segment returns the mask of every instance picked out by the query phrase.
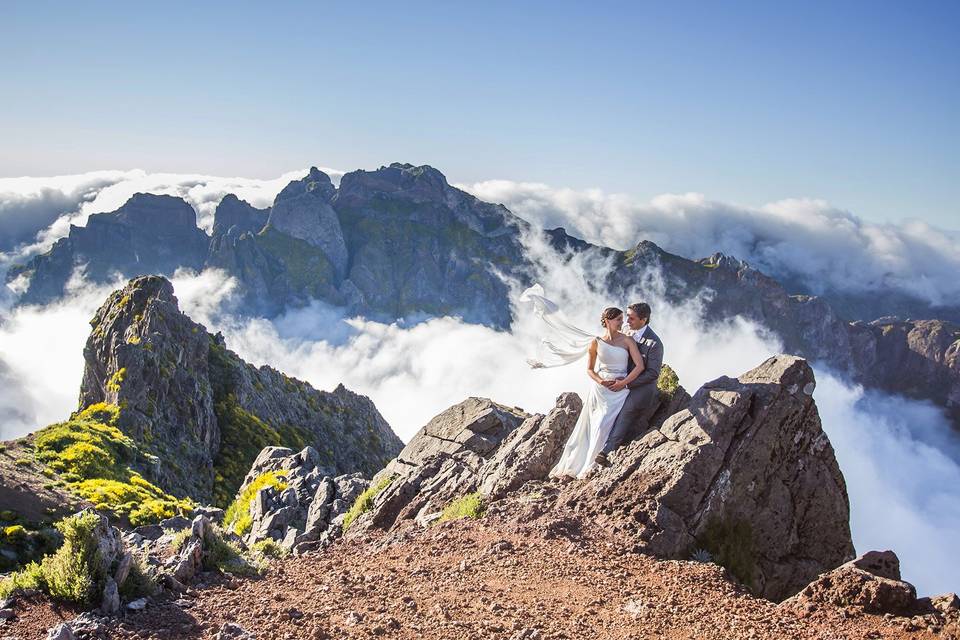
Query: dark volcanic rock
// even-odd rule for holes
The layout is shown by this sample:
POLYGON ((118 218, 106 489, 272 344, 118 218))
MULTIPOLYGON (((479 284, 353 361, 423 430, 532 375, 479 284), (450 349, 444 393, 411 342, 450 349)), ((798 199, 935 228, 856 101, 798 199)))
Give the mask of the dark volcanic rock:
POLYGON ((256 234, 265 226, 270 213, 269 209, 257 209, 245 201, 238 199, 234 194, 227 194, 221 201, 215 211, 213 231, 213 237, 217 238, 231 232, 238 235, 248 232, 256 234))
POLYGON ((22 297, 23 302, 39 303, 51 301, 63 294, 65 286, 75 268, 83 264, 85 277, 97 282, 108 282, 117 272, 127 277, 155 273, 172 274, 179 266, 198 269, 203 267, 208 249, 209 237, 196 226, 196 215, 191 206, 181 199, 172 196, 137 193, 115 212, 91 214, 85 227, 71 226, 68 237, 59 239, 47 253, 35 257, 24 267, 11 273, 27 272, 31 274, 29 287, 22 297))
POLYGON ((753 591, 776 601, 793 594, 819 574, 853 557, 846 486, 830 443, 822 429, 812 393, 815 385, 812 370, 803 359, 780 355, 735 379, 723 377, 706 384, 693 396, 688 407, 667 419, 662 425, 614 454, 612 467, 603 471, 583 489, 583 495, 601 495, 601 504, 613 512, 614 526, 636 527, 640 547, 658 556, 686 558, 694 549, 703 548, 724 560, 753 591))
POLYGON ((156 275, 133 279, 124 289, 114 292, 91 321, 93 328, 84 351, 86 364, 80 395, 80 408, 102 401, 120 406, 120 428, 156 457, 154 466, 141 470, 166 490, 207 502, 213 497, 222 503, 231 497, 256 456, 265 445, 315 446, 323 464, 338 472, 375 472, 401 448, 401 443, 368 398, 350 392, 341 385, 332 393, 319 391, 268 366, 254 367, 227 349, 221 336, 214 336, 180 312, 170 282, 156 275))

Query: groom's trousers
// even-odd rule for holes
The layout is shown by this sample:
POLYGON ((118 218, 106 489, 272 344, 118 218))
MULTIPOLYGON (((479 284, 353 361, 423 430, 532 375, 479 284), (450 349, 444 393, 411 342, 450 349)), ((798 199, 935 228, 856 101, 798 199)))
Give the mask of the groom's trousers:
POLYGON ((658 405, 659 393, 656 380, 630 390, 603 449, 604 454, 612 452, 625 442, 645 433, 649 426, 649 422, 658 405))

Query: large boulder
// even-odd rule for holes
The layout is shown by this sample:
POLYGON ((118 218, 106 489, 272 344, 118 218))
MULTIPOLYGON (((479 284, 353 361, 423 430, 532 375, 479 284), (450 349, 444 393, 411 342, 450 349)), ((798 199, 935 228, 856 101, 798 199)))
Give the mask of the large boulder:
POLYGON ((447 409, 432 419, 416 433, 386 469, 385 474, 408 475, 429 458, 438 454, 454 454, 464 451, 473 453, 483 458, 490 457, 500 444, 527 416, 521 410, 500 405, 486 398, 471 397, 447 409))
POLYGON ((575 393, 564 393, 557 399, 555 407, 546 415, 537 414, 529 417, 515 430, 507 436, 498 448, 495 454, 483 468, 479 480, 479 491, 492 498, 499 498, 520 487, 526 482, 545 478, 558 459, 582 409, 582 400, 575 393))
POLYGON ((831 445, 821 426, 812 393, 816 384, 810 366, 799 357, 779 355, 737 378, 722 377, 706 384, 693 396, 687 408, 671 416, 660 426, 612 455, 613 464, 587 483, 574 485, 567 500, 571 503, 595 501, 600 516, 609 520, 612 528, 635 532, 639 549, 662 557, 685 558, 701 547, 732 569, 736 576, 758 594, 778 601, 795 593, 815 577, 853 557, 846 487, 831 445))
POLYGON ((782 603, 781 607, 807 608, 811 605, 828 604, 840 607, 856 607, 867 613, 905 615, 918 611, 916 591, 913 585, 902 580, 897 556, 891 551, 871 551, 826 573, 822 574, 796 594, 782 603))

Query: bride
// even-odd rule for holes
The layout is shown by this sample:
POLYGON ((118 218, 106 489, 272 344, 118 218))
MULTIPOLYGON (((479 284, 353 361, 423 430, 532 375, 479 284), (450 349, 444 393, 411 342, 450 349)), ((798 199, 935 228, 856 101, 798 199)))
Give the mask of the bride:
POLYGON ((535 313, 554 330, 557 340, 541 340, 541 347, 546 353, 544 360, 527 360, 533 368, 560 366, 572 363, 587 355, 587 375, 591 380, 579 418, 566 444, 559 460, 550 473, 550 477, 564 479, 586 477, 596 466, 596 458, 603 447, 629 392, 627 385, 640 375, 644 367, 636 342, 622 332, 623 312, 615 307, 608 307, 601 315, 602 335, 593 335, 571 324, 562 316, 557 305, 545 297, 543 287, 535 285, 522 293, 520 301, 533 303, 535 313), (636 365, 628 374, 628 356, 636 365))

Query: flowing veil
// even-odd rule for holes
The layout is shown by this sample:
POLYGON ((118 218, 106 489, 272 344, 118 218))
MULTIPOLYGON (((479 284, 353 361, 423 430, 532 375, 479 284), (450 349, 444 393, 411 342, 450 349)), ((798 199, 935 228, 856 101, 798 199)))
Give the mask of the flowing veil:
POLYGON ((539 344, 539 359, 527 359, 527 363, 533 368, 543 368, 567 365, 580 359, 588 352, 591 343, 596 336, 581 329, 572 324, 564 317, 557 304, 545 297, 545 292, 541 284, 535 284, 521 294, 519 301, 532 303, 535 314, 554 330, 555 336, 550 339, 542 338, 539 344))

